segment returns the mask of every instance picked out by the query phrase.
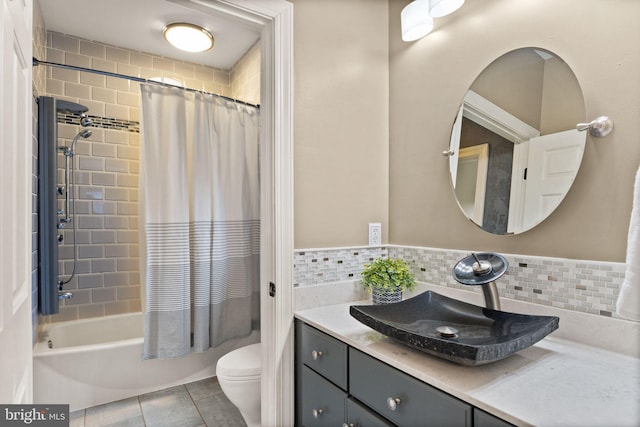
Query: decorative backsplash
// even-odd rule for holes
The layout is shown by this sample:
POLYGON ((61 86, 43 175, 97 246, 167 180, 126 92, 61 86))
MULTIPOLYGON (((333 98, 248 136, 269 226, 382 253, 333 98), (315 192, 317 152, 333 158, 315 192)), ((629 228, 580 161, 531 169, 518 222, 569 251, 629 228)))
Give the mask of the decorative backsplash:
MULTIPOLYGON (((500 296, 517 300, 571 310, 606 316, 613 316, 617 297, 625 274, 625 264, 519 255, 502 254, 508 259, 509 267, 505 275, 497 281, 500 296)), ((362 267, 379 256, 390 256, 403 259, 407 261, 417 281, 480 292, 479 287, 471 287, 459 284, 451 276, 452 267, 461 259, 469 255, 468 251, 398 246, 386 246, 382 247, 370 247, 300 250, 294 251, 294 286, 307 286, 340 281, 359 280, 362 267)))
POLYGON ((316 285, 326 283, 355 280, 360 280, 360 273, 365 265, 377 258, 387 256, 388 252, 387 247, 352 247, 348 248, 316 249, 294 251, 294 287, 316 285))

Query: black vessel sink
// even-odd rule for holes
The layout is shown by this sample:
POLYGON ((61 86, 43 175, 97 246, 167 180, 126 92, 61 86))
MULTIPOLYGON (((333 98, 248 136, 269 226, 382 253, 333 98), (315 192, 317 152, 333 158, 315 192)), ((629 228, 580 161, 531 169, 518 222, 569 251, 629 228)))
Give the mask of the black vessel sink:
POLYGON ((471 366, 486 364, 505 358, 532 345, 558 328, 560 318, 553 316, 538 316, 519 314, 493 310, 452 299, 431 291, 427 291, 412 298, 396 303, 380 305, 355 305, 350 307, 350 314, 364 324, 385 335, 417 349, 462 365, 471 366))

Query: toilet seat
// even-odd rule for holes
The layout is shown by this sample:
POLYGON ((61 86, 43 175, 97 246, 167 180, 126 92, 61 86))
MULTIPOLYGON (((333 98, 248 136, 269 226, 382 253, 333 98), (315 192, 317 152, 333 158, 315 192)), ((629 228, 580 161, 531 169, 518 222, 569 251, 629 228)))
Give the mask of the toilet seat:
POLYGON ((228 353, 219 359, 216 368, 216 374, 219 378, 223 378, 228 381, 242 381, 259 380, 261 376, 261 358, 260 343, 242 347, 228 353))

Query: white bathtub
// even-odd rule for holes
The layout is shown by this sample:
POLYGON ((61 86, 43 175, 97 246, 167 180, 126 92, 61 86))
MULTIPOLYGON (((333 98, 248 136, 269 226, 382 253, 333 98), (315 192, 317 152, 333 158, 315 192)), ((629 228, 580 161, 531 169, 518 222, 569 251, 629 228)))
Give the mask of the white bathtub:
POLYGON ((255 332, 248 337, 229 342, 203 353, 193 353, 184 358, 168 360, 141 360, 143 341, 143 320, 141 312, 93 319, 56 323, 48 325, 34 351, 34 402, 43 404, 68 403, 72 411, 214 376, 218 358, 236 348, 259 341, 259 333, 255 332))

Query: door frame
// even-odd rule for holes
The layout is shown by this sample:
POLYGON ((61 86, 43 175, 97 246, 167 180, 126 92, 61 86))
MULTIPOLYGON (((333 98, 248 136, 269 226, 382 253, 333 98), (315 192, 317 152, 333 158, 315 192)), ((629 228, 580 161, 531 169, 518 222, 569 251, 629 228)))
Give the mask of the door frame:
MULTIPOLYGON (((459 163, 466 162, 475 162, 477 171, 474 186, 474 208, 472 216, 467 213, 471 220, 481 227, 483 226, 484 209, 486 194, 486 188, 488 171, 489 153, 489 143, 482 144, 466 147, 459 150, 459 163)), ((458 191, 459 189, 457 184, 454 190, 458 191)))
POLYGON ((222 14, 231 19, 235 19, 258 30, 261 35, 261 127, 260 131, 261 193, 261 249, 260 286, 262 373, 261 398, 261 420, 263 426, 289 426, 294 424, 294 391, 293 374, 294 370, 293 325, 293 80, 293 4, 283 0, 169 0, 212 14, 222 14), (270 295, 272 284, 275 291, 270 295))

